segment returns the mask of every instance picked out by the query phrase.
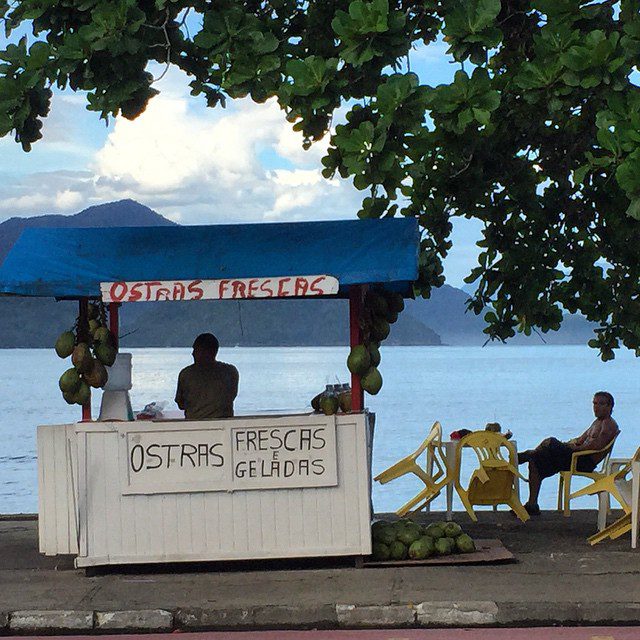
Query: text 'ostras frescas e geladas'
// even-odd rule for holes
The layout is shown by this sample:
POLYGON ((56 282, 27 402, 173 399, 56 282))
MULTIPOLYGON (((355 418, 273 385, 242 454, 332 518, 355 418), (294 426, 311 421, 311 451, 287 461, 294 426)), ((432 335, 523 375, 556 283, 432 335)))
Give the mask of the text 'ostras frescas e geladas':
POLYGON ((294 276, 207 280, 131 281, 106 282, 100 283, 103 302, 131 302, 230 299, 275 298, 332 295, 338 292, 339 282, 335 277, 327 275, 313 275, 309 276, 294 276))
POLYGON ((225 491, 238 489, 285 488, 316 486, 335 486, 337 482, 337 465, 335 424, 328 418, 304 417, 297 418, 302 424, 253 426, 236 424, 217 428, 199 428, 197 423, 187 423, 186 428, 174 430, 166 428, 122 428, 122 444, 127 460, 123 493, 143 493, 189 491, 225 491))

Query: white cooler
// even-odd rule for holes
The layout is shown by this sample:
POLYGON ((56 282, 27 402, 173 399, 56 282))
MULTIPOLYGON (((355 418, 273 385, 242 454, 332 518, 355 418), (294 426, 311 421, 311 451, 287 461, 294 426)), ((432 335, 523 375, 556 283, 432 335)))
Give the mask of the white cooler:
POLYGON ((110 367, 106 367, 108 374, 108 380, 103 390, 99 421, 132 421, 134 418, 128 391, 131 389, 132 353, 118 353, 114 364, 110 367))

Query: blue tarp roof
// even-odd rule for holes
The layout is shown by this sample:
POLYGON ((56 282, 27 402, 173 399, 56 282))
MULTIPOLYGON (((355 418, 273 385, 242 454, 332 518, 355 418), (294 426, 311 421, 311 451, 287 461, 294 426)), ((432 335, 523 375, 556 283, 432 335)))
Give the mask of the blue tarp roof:
POLYGON ((71 298, 100 296, 99 282, 239 278, 323 274, 336 276, 340 283, 340 294, 345 295, 349 285, 380 282, 406 294, 417 275, 419 236, 416 220, 411 218, 392 219, 260 224, 160 227, 68 228, 25 228, 0 268, 0 293, 28 296, 71 298))

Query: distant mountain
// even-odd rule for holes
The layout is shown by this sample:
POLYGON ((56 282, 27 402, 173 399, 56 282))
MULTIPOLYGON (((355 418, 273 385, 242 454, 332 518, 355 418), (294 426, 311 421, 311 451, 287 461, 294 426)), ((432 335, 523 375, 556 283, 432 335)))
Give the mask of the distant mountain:
POLYGON ((134 200, 126 199, 119 201, 90 207, 74 215, 63 215, 53 214, 26 218, 14 217, 0 224, 0 265, 24 228, 41 227, 51 228, 78 227, 158 226, 170 226, 176 224, 134 200))
POLYGON ((78 303, 74 301, 65 301, 57 302, 51 298, 35 298, 4 296, 0 296, 0 348, 32 348, 51 347, 60 333, 72 327, 78 312, 78 303))
POLYGON ((482 331, 485 325, 482 317, 466 311, 466 302, 469 298, 468 294, 461 290, 445 284, 440 288, 432 290, 430 299, 406 300, 405 305, 405 313, 425 323, 440 335, 444 344, 458 344, 473 343, 479 340, 479 336, 483 336, 482 331))
MULTIPOLYGON (((135 303, 123 305, 120 314, 121 344, 125 347, 190 347, 195 336, 203 332, 214 332, 224 346, 320 346, 345 345, 349 343, 348 304, 346 300, 328 300, 311 299, 305 300, 210 301, 190 302, 135 303)), ((33 348, 52 347, 59 333, 72 327, 78 311, 77 301, 56 301, 49 298, 0 297, 0 348, 33 348)), ((405 313, 393 327, 385 345, 437 345, 441 343, 439 336, 420 321, 405 313)))
MULTIPOLYGON (((121 315, 122 321, 123 346, 190 346, 196 334, 205 331, 214 331, 225 345, 257 346, 296 345, 331 345, 348 344, 348 303, 344 300, 310 300, 202 301, 195 303, 168 302, 158 303, 137 303, 124 305, 121 315)), ((385 344, 424 345, 482 345, 486 340, 483 318, 465 310, 469 292, 446 285, 432 291, 431 299, 406 300, 406 311, 401 314, 385 344)), ((0 297, 0 348, 15 347, 48 347, 53 345, 58 334, 72 325, 77 313, 77 303, 40 299, 0 297)), ((150 226, 175 224, 147 207, 130 199, 91 207, 72 216, 49 215, 30 218, 13 218, 0 225, 0 264, 24 227, 73 227, 150 226)), ((548 344, 584 344, 592 335, 592 326, 580 316, 566 316, 560 331, 542 335, 548 344)), ((517 335, 509 344, 542 344, 542 339, 535 334, 529 337, 517 335)))
MULTIPOLYGON (((121 311, 123 346, 190 346, 198 333, 213 331, 224 345, 255 346, 345 345, 349 343, 349 316, 348 301, 339 299, 309 299, 305 300, 281 300, 170 302, 133 304, 124 305, 121 311)), ((441 341, 439 336, 418 319, 406 315, 393 324, 386 345, 439 345, 441 341)))
MULTIPOLYGON (((441 288, 433 290, 430 299, 406 300, 406 310, 404 315, 408 314, 432 329, 440 336, 444 344, 453 345, 483 345, 488 338, 483 332, 485 325, 482 314, 478 315, 466 310, 466 303, 471 293, 444 284, 441 288)), ((528 337, 520 334, 509 340, 508 344, 520 345, 551 344, 585 344, 593 335, 593 325, 579 315, 566 315, 559 331, 539 335, 535 333, 528 337)))

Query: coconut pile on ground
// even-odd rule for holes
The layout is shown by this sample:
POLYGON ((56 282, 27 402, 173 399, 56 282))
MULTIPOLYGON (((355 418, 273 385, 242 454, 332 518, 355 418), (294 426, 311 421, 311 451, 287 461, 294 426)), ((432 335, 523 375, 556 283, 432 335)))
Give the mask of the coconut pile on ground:
POLYGON ((424 527, 409 519, 403 519, 395 522, 375 521, 372 526, 373 551, 372 556, 374 560, 402 560, 409 559, 420 560, 435 556, 443 556, 458 553, 470 553, 476 550, 474 542, 470 536, 464 533, 460 525, 454 522, 436 522, 424 527))

